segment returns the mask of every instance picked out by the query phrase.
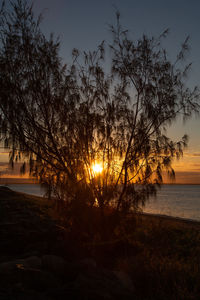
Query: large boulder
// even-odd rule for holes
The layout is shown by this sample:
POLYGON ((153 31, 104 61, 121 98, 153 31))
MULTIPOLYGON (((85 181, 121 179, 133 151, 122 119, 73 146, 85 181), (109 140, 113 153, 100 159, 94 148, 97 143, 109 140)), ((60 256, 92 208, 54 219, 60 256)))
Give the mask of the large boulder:
POLYGON ((0 264, 0 273, 3 274, 12 272, 18 269, 22 269, 29 268, 39 269, 41 266, 41 260, 39 257, 35 256, 32 256, 25 259, 17 259, 12 261, 6 262, 0 264))
POLYGON ((61 257, 54 255, 44 255, 42 258, 42 268, 44 268, 44 269, 54 273, 55 274, 59 275, 63 275, 65 272, 67 268, 67 264, 65 260, 61 257))
POLYGON ((133 292, 135 289, 132 281, 128 274, 124 273, 126 272, 120 271, 115 271, 113 272, 116 277, 117 277, 120 282, 128 291, 133 292))
POLYGON ((115 299, 129 299, 133 300, 133 289, 129 289, 122 281, 120 277, 120 279, 111 271, 99 268, 91 268, 81 272, 73 282, 69 283, 65 286, 65 293, 70 295, 76 295, 76 299, 89 299, 87 300, 98 299, 110 299, 108 300, 115 299))
MULTIPOLYGON (((31 268, 25 260, 18 260, 10 262, 2 263, 0 266, 0 289, 4 287, 8 289, 12 288, 12 290, 26 290, 24 291, 30 290, 42 292, 54 288, 58 288, 60 285, 59 280, 51 273, 44 270, 39 269, 35 268, 31 268)), ((29 261, 29 265, 31 260, 31 265, 38 263, 37 259, 32 259, 29 261)))
POLYGON ((25 289, 43 292, 43 291, 48 290, 54 288, 58 288, 59 286, 59 282, 55 276, 51 273, 47 272, 43 270, 33 269, 29 268, 25 268, 25 269, 20 270, 19 275, 20 279, 20 283, 22 284, 25 289))

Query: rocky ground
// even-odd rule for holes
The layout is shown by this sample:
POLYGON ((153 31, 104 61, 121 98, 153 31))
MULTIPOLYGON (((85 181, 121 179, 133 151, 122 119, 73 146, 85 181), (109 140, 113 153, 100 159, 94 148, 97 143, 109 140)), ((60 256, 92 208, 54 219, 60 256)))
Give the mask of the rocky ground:
POLYGON ((37 201, 36 197, 29 196, 14 192, 5 187, 0 187, 0 299, 3 300, 56 299, 115 299, 135 299, 134 294, 134 287, 130 278, 126 273, 105 268, 99 266, 93 258, 85 256, 77 258, 77 254, 73 256, 73 251, 67 243, 65 239, 64 229, 60 226, 47 214, 48 206, 45 202, 40 204, 41 200, 37 201))
POLYGON ((200 222, 190 221, 167 217, 140 214, 120 219, 120 226, 112 228, 113 221, 109 214, 104 220, 102 231, 102 222, 98 223, 99 210, 86 211, 80 210, 75 225, 71 226, 70 219, 60 212, 56 215, 53 203, 41 198, 14 192, 5 187, 0 187, 0 300, 25 300, 40 299, 44 300, 81 299, 96 300, 100 299, 163 300, 200 300, 200 222), (99 232, 104 234, 100 240, 99 232))

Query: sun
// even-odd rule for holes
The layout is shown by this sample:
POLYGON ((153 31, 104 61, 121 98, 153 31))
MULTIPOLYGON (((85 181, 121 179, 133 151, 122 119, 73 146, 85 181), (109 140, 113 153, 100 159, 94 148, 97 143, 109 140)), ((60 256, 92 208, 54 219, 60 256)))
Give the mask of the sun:
POLYGON ((97 163, 96 163, 92 165, 92 171, 96 174, 101 173, 103 170, 103 168, 101 164, 97 163))

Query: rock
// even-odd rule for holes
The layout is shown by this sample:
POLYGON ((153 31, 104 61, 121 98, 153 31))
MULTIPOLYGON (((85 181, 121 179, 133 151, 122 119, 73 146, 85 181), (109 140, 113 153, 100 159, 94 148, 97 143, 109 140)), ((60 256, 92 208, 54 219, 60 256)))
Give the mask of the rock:
POLYGON ((19 268, 25 267, 24 266, 24 264, 25 260, 21 259, 22 260, 18 260, 6 262, 0 264, 0 273, 3 274, 7 274, 11 273, 15 271, 19 268))
POLYGON ((18 259, 13 261, 5 262, 0 264, 0 273, 9 273, 14 271, 18 269, 30 268, 39 269, 41 266, 41 259, 35 256, 34 256, 23 259, 18 259))
POLYGON ((96 268, 97 266, 96 261, 94 259, 90 258, 86 258, 82 260, 81 259, 81 263, 83 266, 84 267, 91 268, 89 267, 96 268))
POLYGON ((36 256, 33 256, 26 258, 24 261, 25 266, 36 269, 40 269, 42 264, 42 263, 40 258, 36 256))
POLYGON ((0 298, 2 300, 33 300, 49 300, 49 298, 46 298, 43 293, 34 291, 32 290, 28 291, 18 290, 13 290, 11 293, 10 298, 0 298))
POLYGON ((5 186, 0 185, 2 186, 0 186, 0 191, 7 192, 13 192, 9 187, 5 186))
MULTIPOLYGON (((1 269, 1 271, 6 270, 6 272, 0 273, 0 288, 6 287, 7 291, 12 291, 15 295, 15 291, 19 291, 19 293, 25 291, 33 291, 42 293, 53 288, 59 288, 60 284, 59 280, 51 273, 42 270, 30 268, 27 267, 22 264, 15 264, 11 263, 5 263, 1 269)), ((23 297, 19 297, 18 299, 23 299, 23 297)))
POLYGON ((95 299, 101 300, 106 299, 104 300, 129 299, 133 299, 133 292, 126 288, 125 286, 112 271, 107 270, 103 269, 94 268, 89 270, 85 270, 85 272, 80 273, 74 281, 65 286, 65 291, 67 296, 67 292, 72 294, 79 292, 81 296, 75 299, 86 299, 90 300, 95 299))
POLYGON ((130 277, 125 272, 119 271, 115 271, 113 272, 114 274, 119 280, 125 288, 133 292, 135 289, 132 281, 130 277))
POLYGON ((44 294, 47 299, 50 300, 65 300, 63 299, 70 300, 95 300, 99 300, 94 298, 93 299, 89 298, 87 294, 86 297, 82 294, 82 291, 74 289, 68 288, 62 288, 60 289, 56 289, 49 291, 48 291, 44 294))
POLYGON ((25 260, 26 258, 34 256, 38 256, 39 255, 39 251, 33 250, 28 252, 27 251, 24 255, 25 260))
POLYGON ((45 269, 58 275, 63 275, 67 267, 66 262, 63 258, 58 256, 52 255, 44 255, 42 258, 42 267, 45 269))
POLYGON ((22 285, 26 288, 36 291, 42 291, 54 288, 56 288, 59 286, 59 282, 58 281, 53 274, 50 273, 42 270, 27 268, 20 270, 20 281, 22 285))

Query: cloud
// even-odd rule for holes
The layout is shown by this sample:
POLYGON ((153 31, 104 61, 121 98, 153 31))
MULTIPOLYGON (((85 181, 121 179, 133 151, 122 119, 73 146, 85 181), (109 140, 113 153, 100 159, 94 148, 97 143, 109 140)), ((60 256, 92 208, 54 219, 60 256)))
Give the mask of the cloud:
POLYGON ((0 162, 0 174, 2 174, 2 171, 4 173, 8 171, 10 169, 8 165, 8 164, 0 162))
POLYGON ((0 155, 9 155, 10 152, 7 152, 3 151, 5 152, 0 152, 0 155))
POLYGON ((200 157, 200 153, 198 152, 191 153, 187 152, 185 152, 183 156, 184 157, 200 157))
MULTIPOLYGON (((9 163, 4 162, 0 162, 0 177, 9 177, 9 178, 14 176, 15 177, 22 177, 22 174, 20 173, 20 169, 22 165, 22 163, 16 163, 14 164, 14 168, 12 168, 9 164, 9 163)), ((27 167, 27 171, 24 175, 23 173, 23 177, 28 177, 29 173, 27 167)))
POLYGON ((0 162, 0 166, 8 166, 10 165, 6 162, 0 162))
POLYGON ((182 171, 177 171, 176 173, 175 171, 176 177, 175 181, 171 181, 168 177, 167 174, 163 174, 164 176, 164 183, 168 183, 185 184, 200 184, 200 172, 194 171, 188 171, 190 172, 182 171))

